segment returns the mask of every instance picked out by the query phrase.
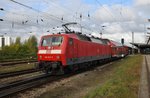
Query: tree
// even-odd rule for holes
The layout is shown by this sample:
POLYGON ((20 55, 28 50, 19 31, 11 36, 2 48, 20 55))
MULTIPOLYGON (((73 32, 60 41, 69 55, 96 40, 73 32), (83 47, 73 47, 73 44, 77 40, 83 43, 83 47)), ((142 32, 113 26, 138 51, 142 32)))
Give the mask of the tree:
POLYGON ((37 39, 34 35, 30 37, 29 38, 27 41, 28 42, 25 42, 29 49, 30 49, 31 53, 37 53, 37 39))
POLYGON ((15 43, 16 44, 21 45, 21 38, 19 37, 17 37, 15 43))
POLYGON ((28 58, 32 56, 32 57, 36 57, 37 51, 37 38, 34 36, 32 36, 27 39, 29 40, 25 40, 24 43, 21 43, 21 38, 19 37, 16 38, 15 43, 13 43, 9 46, 4 46, 0 52, 0 59, 7 59, 5 58, 11 59, 20 58, 18 59, 24 58, 28 58))

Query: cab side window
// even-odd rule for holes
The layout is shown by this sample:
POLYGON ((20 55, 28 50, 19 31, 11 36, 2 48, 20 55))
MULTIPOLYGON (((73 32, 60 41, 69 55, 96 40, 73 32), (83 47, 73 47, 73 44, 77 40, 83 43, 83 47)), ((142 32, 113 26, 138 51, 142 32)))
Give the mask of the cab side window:
POLYGON ((73 45, 73 39, 71 37, 69 40, 69 45, 73 45))

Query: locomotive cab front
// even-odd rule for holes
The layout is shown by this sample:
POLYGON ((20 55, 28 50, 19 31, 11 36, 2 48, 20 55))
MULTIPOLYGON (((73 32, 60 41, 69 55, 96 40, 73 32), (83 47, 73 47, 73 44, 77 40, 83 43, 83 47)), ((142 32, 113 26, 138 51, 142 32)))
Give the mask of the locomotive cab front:
POLYGON ((64 57, 65 43, 64 44, 65 39, 64 36, 57 34, 59 35, 53 35, 43 36, 41 39, 41 40, 38 50, 38 56, 39 68, 44 69, 42 70, 46 71, 46 73, 58 72, 58 70, 63 70, 62 65, 64 63, 65 63, 63 59, 64 58, 63 55, 64 57))

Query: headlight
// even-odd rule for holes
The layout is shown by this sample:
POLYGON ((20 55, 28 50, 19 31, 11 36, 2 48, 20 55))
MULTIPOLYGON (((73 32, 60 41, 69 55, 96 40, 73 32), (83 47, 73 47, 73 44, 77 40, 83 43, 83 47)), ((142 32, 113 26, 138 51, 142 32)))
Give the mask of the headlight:
POLYGON ((42 59, 42 56, 40 54, 39 58, 42 59))
POLYGON ((60 59, 60 56, 56 56, 57 59, 60 59))

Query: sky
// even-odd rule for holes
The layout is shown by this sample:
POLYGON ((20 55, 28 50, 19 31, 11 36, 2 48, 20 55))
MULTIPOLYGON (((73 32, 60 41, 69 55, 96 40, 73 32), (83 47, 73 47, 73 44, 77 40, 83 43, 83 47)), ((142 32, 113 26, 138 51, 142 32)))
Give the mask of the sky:
POLYGON ((131 41, 132 43, 132 32, 134 32, 134 42, 137 43, 145 43, 147 39, 146 37, 148 32, 147 27, 150 27, 150 22, 148 22, 148 19, 150 19, 150 0, 0 0, 0 8, 4 9, 0 11, 0 19, 3 19, 3 21, 0 21, 0 35, 10 36, 14 39, 19 36, 23 40, 27 39, 32 35, 33 35, 37 36, 38 40, 39 40, 41 36, 54 33, 58 33, 61 29, 61 25, 64 23, 71 22, 76 22, 82 25, 84 35, 85 34, 91 34, 97 37, 107 38, 119 42, 121 41, 121 37, 125 39, 125 44, 129 46, 131 41), (102 33, 102 35, 99 34, 102 33))

